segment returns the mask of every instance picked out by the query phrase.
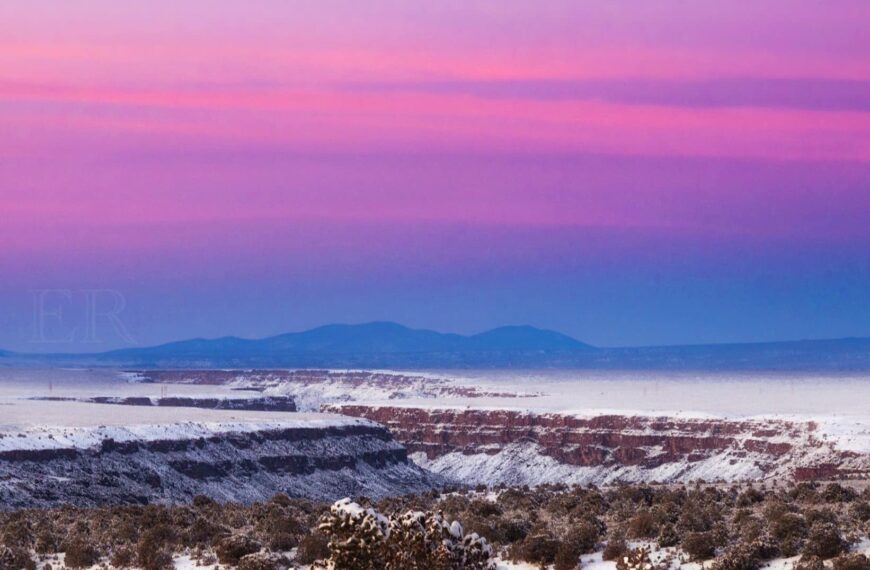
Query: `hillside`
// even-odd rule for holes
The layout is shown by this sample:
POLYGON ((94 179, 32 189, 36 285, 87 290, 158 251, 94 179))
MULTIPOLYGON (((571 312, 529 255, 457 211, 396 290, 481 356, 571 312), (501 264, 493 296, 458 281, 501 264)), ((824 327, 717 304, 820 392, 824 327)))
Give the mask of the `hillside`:
POLYGON ((870 338, 853 338, 780 342, 608 348, 595 347, 558 332, 526 326, 501 327, 475 335, 464 335, 409 328, 395 323, 376 322, 356 325, 336 324, 259 339, 231 337, 186 340, 149 347, 138 347, 91 354, 19 354, 0 351, 0 366, 108 366, 150 368, 344 368, 413 369, 486 368, 526 369, 539 368, 656 370, 870 370, 870 338))

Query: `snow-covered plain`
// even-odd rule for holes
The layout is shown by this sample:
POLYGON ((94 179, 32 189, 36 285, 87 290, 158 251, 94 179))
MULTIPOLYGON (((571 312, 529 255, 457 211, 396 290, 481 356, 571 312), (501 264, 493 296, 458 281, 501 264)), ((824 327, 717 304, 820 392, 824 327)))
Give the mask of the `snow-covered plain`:
MULTIPOLYGON (((494 410, 584 418, 608 416, 663 418, 692 422, 747 421, 770 432, 761 439, 768 443, 789 444, 801 448, 800 467, 828 463, 833 449, 862 456, 843 467, 864 471, 870 449, 870 376, 862 374, 829 374, 782 372, 717 372, 521 371, 432 371, 424 372, 346 371, 290 376, 278 370, 267 374, 233 370, 222 384, 185 382, 184 372, 173 371, 173 383, 141 382, 146 375, 159 379, 159 374, 97 370, 0 370, 0 450, 22 444, 17 434, 42 432, 27 444, 36 448, 93 442, 108 437, 121 441, 140 438, 198 437, 209 431, 249 431, 288 421, 311 425, 352 420, 314 413, 325 405, 350 405, 431 410, 494 410), (234 398, 247 396, 291 396, 307 414, 102 405, 76 402, 26 401, 31 397, 143 396, 153 398, 171 396, 234 398), (796 435, 766 429, 774 424, 813 426, 796 435)), ((495 447, 450 451, 431 458, 417 452, 411 456, 419 465, 460 481, 526 484, 555 481, 604 484, 615 481, 724 479, 752 479, 779 474, 775 462, 741 446, 744 436, 736 436, 735 448, 689 463, 663 463, 650 469, 629 465, 589 466, 567 465, 542 452, 534 441, 519 441, 495 447)), ((645 427, 633 435, 651 435, 645 427)), ((653 457, 657 449, 649 448, 646 457, 653 457)), ((789 469, 798 465, 789 459, 789 469)))

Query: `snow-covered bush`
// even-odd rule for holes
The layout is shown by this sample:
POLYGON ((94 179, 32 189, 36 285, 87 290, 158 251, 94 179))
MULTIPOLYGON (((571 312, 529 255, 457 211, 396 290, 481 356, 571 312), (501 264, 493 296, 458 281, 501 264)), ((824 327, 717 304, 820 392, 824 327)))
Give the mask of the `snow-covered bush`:
POLYGON ((390 531, 390 525, 388 519, 371 508, 364 508, 348 499, 344 499, 334 503, 318 529, 329 538, 330 567, 337 569, 370 570, 381 570, 387 567, 387 541, 390 531))
POLYGON ((318 529, 329 538, 330 557, 326 564, 329 569, 344 570, 490 570, 495 568, 490 545, 475 533, 465 534, 460 523, 456 521, 449 523, 439 513, 411 511, 388 518, 373 509, 363 507, 347 499, 335 502, 318 529))

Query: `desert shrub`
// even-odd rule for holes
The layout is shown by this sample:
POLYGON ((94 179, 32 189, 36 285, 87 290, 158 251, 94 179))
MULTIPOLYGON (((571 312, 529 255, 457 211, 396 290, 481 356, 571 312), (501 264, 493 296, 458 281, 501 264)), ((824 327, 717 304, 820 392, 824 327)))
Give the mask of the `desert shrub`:
POLYGON ((749 487, 739 494, 736 500, 736 507, 748 507, 764 501, 764 494, 759 490, 753 487, 749 487))
POLYGON ((794 568, 794 570, 825 570, 825 566, 823 560, 816 556, 803 556, 797 563, 794 568))
POLYGON ((238 564, 241 558, 247 555, 255 553, 260 551, 262 547, 259 543, 247 535, 239 534, 235 534, 219 540, 215 547, 215 552, 219 561, 223 564, 238 564))
MULTIPOLYGON (((535 564, 545 565, 554 564, 560 544, 552 534, 543 529, 539 530, 531 533, 521 541, 514 544, 511 550, 511 555, 513 559, 520 560, 535 564)), ((569 552, 564 552, 562 557, 569 556, 569 552)))
POLYGON ((259 552, 243 556, 240 560, 238 566, 238 570, 279 570, 282 566, 280 558, 272 554, 259 552))
POLYGON ((174 529, 164 523, 160 523, 143 533, 137 545, 136 554, 138 564, 144 570, 161 570, 172 567, 171 555, 170 550, 175 543, 176 535, 174 529))
POLYGON ((439 513, 412 511, 387 518, 376 511, 345 499, 335 503, 324 517, 319 527, 320 531, 329 537, 329 564, 336 568, 352 568, 356 570, 379 570, 385 568, 401 568, 409 570, 494 570, 495 566, 489 544, 475 533, 466 535, 458 522, 448 523, 439 513))
POLYGON ((735 533, 741 542, 752 542, 761 538, 765 533, 765 527, 760 518, 750 515, 743 517, 735 517, 733 523, 735 533))
POLYGON ((711 570, 756 570, 761 567, 763 560, 759 555, 759 550, 750 543, 740 543, 726 551, 722 556, 715 560, 711 566, 711 570))
POLYGON ((818 484, 814 482, 801 482, 789 491, 789 496, 793 499, 798 501, 811 503, 819 501, 818 488, 818 484))
POLYGON ((601 535, 602 525, 596 523, 601 521, 587 519, 570 526, 567 531, 562 542, 574 549, 580 554, 586 554, 594 551, 601 535))
POLYGON ((811 527, 805 544, 803 550, 804 556, 816 556, 822 559, 829 559, 837 556, 845 550, 847 546, 836 526, 828 522, 820 522, 815 524, 811 527))
POLYGON ((870 570, 870 560, 866 555, 858 553, 840 555, 833 560, 833 570, 870 570))
POLYGON ((861 522, 867 522, 870 518, 870 504, 866 501, 863 500, 856 502, 851 506, 850 513, 852 517, 861 522))
POLYGON ((836 525, 837 521, 837 514, 829 508, 825 508, 821 509, 811 509, 804 512, 804 516, 809 527, 818 524, 827 524, 836 525))
POLYGON ((594 551, 599 538, 599 527, 590 521, 583 521, 570 527, 564 537, 557 542, 554 560, 555 570, 570 570, 578 567, 580 555, 594 551))
POLYGON ((697 498, 692 498, 683 505, 677 524, 678 529, 685 532, 695 532, 695 533, 708 531, 712 528, 713 522, 711 514, 706 504, 697 498))
POLYGON ((197 508, 211 507, 212 506, 217 505, 216 501, 209 497, 204 495, 195 495, 192 500, 192 505, 197 508))
POLYGON ((468 510, 475 513, 479 516, 484 517, 500 516, 503 512, 502 508, 494 501, 482 500, 477 499, 472 501, 468 506, 468 510))
POLYGON ((511 488, 506 490, 499 495, 499 501, 504 510, 513 510, 525 512, 536 512, 539 506, 539 498, 529 492, 528 488, 511 488))
POLYGON ((785 515, 796 511, 796 509, 792 503, 788 503, 782 500, 775 499, 765 503, 762 512, 764 518, 770 523, 774 523, 785 515))
POLYGON ((636 505, 641 505, 651 506, 656 492, 650 487, 646 485, 623 485, 614 490, 613 495, 613 500, 624 500, 636 505))
POLYGON ((667 524, 661 527, 659 534, 657 538, 657 543, 660 547, 664 548, 676 546, 680 542, 680 538, 673 524, 667 524))
POLYGON ((289 507, 293 504, 293 500, 285 493, 276 493, 270 500, 271 503, 284 507, 289 507))
POLYGON ((94 565, 99 559, 99 554, 94 547, 89 539, 85 535, 76 534, 67 539, 63 546, 63 550, 65 553, 65 565, 71 568, 85 568, 94 565))
POLYGON ((776 542, 780 551, 784 556, 789 557, 796 555, 799 551, 803 540, 807 533, 807 524, 805 520, 801 515, 794 513, 785 513, 773 522, 770 526, 770 531, 773 538, 776 542))
POLYGON ((723 521, 717 521, 713 526, 710 532, 712 537, 713 541, 715 547, 724 547, 728 545, 730 541, 730 532, 727 524, 723 521))
POLYGON ((37 530, 34 541, 34 549, 37 554, 45 555, 57 552, 60 545, 56 533, 50 528, 44 527, 37 530))
POLYGON ((571 548, 570 545, 560 542, 557 546, 556 552, 554 558, 554 562, 553 566, 554 570, 574 570, 580 567, 580 556, 575 549, 571 548))
POLYGON ((133 565, 135 558, 135 552, 128 546, 122 546, 112 552, 109 558, 111 565, 116 568, 125 568, 133 565))
POLYGON ((822 492, 822 499, 829 503, 850 502, 857 498, 858 494, 855 490, 845 487, 838 483, 834 482, 828 484, 822 492))
POLYGON ((603 553, 603 560, 610 561, 614 561, 624 556, 628 551, 628 546, 624 536, 620 533, 615 533, 610 536, 605 546, 603 553))
POLYGON ((0 570, 35 570, 36 566, 25 549, 11 546, 4 544, 0 544, 0 570))
POLYGON ((629 520, 627 527, 627 533, 630 538, 641 539, 647 539, 657 537, 659 530, 660 522, 653 513, 646 509, 642 509, 629 520))
POLYGON ((171 556, 159 543, 148 540, 140 541, 136 549, 136 563, 144 570, 162 570, 171 567, 171 556))
POLYGON ((593 487, 593 488, 585 490, 582 495, 580 503, 578 504, 577 509, 581 509, 584 513, 601 516, 607 509, 607 499, 599 490, 593 487))
POLYGON ((711 559, 715 554, 715 543, 713 534, 709 531, 705 532, 690 532, 685 535, 681 543, 681 547, 690 557, 694 561, 701 561, 711 559))
POLYGON ((34 537, 31 526, 27 520, 22 517, 17 517, 8 522, 4 527, 0 533, 0 543, 13 548, 29 549, 34 537))
POLYGON ((277 551, 288 551, 299 546, 299 536, 285 531, 278 531, 269 535, 268 535, 266 544, 270 550, 277 551))
POLYGON ((306 535, 300 540, 296 555, 296 559, 300 564, 310 565, 317 561, 327 559, 330 554, 328 545, 329 541, 327 536, 318 531, 306 535))
POLYGON ((531 524, 528 520, 517 518, 504 518, 500 517, 489 523, 489 529, 481 533, 496 542, 503 544, 511 544, 522 540, 527 537, 532 528, 531 524))
POLYGON ((207 517, 197 516, 189 524, 185 525, 179 537, 182 544, 187 547, 206 546, 215 543, 217 539, 227 533, 226 529, 206 518, 207 517))

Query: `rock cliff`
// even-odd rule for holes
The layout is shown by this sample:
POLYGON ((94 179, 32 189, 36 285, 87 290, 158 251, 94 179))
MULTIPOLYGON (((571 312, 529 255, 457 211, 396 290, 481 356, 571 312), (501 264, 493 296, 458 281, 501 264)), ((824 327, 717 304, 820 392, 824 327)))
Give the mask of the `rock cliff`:
POLYGON ((188 501, 200 493, 218 500, 248 502, 264 500, 281 491, 291 496, 328 500, 361 495, 374 497, 424 491, 440 483, 440 479, 408 461, 406 451, 384 428, 367 421, 336 419, 307 426, 304 422, 271 422, 263 425, 182 423, 148 430, 148 426, 138 426, 136 435, 116 427, 33 429, 20 433, 3 433, 0 437, 0 508, 46 507, 64 504, 86 505, 188 501))
POLYGON ((535 413, 512 410, 462 409, 332 404, 323 410, 368 419, 387 426, 419 465, 469 484, 607 483, 645 481, 650 482, 729 481, 784 477, 798 479, 861 477, 870 476, 870 455, 839 445, 813 422, 772 418, 735 419, 698 416, 665 416, 618 414, 580 415, 535 413))

